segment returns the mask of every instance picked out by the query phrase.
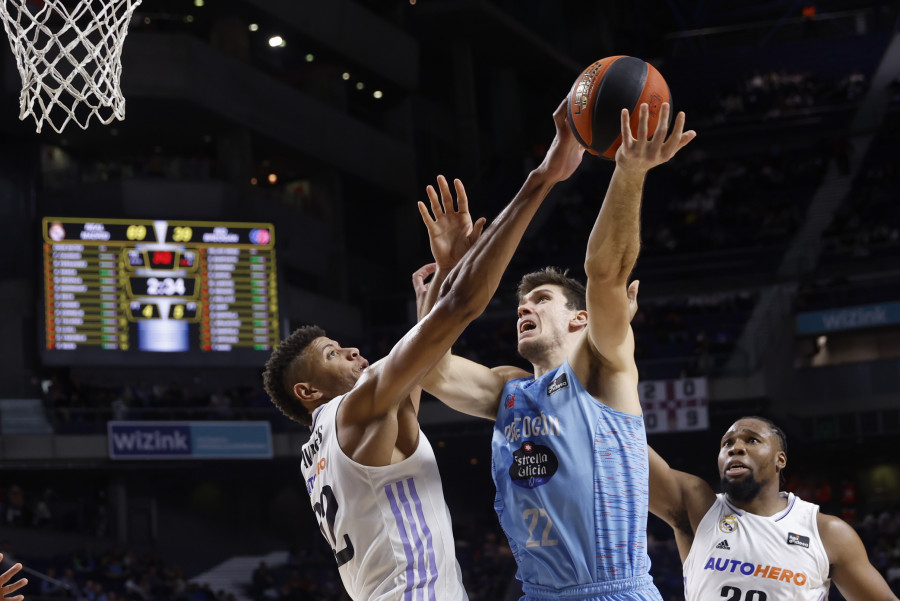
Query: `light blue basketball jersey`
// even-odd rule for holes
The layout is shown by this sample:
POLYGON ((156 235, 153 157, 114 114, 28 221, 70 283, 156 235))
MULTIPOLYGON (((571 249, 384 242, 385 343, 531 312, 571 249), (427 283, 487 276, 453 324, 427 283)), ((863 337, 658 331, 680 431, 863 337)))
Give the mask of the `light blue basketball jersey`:
POLYGON ((645 589, 643 594, 628 598, 660 599, 648 574, 650 565, 646 538, 648 503, 649 471, 645 429, 642 417, 616 411, 596 401, 582 386, 568 362, 535 380, 528 378, 509 381, 503 389, 492 441, 492 472, 497 491, 495 508, 518 565, 517 575, 530 598, 554 598, 553 591, 579 592, 570 598, 592 598, 605 591, 622 593, 622 585, 633 583, 635 589, 645 589))

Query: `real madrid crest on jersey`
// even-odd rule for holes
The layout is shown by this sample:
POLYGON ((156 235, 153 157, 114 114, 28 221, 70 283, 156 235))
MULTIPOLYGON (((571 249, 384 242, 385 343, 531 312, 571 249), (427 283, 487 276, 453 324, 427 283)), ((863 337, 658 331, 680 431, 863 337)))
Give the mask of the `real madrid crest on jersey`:
POLYGON ((727 533, 731 533, 736 531, 738 527, 737 516, 733 514, 728 514, 722 518, 718 526, 720 531, 727 533))

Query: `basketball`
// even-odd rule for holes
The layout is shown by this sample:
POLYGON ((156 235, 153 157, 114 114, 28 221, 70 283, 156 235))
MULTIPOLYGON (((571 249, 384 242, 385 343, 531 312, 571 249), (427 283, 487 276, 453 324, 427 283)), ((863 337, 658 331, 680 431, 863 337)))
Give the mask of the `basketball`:
POLYGON ((643 102, 649 105, 649 131, 651 136, 657 126, 662 103, 671 102, 668 85, 658 70, 648 63, 635 57, 618 55, 600 59, 585 69, 576 80, 569 94, 567 102, 567 120, 570 128, 579 143, 591 153, 612 160, 621 143, 621 109, 628 108, 630 115, 632 133, 636 136, 639 118, 638 109, 643 102))

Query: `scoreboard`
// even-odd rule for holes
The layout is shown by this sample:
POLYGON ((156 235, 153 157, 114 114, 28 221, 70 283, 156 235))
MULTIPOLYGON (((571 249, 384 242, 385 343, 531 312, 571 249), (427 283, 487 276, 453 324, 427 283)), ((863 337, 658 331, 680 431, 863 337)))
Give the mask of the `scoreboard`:
POLYGON ((42 219, 44 312, 42 357, 48 364, 193 365, 221 365, 262 364, 279 340, 277 280, 273 225, 265 223, 250 223, 50 217, 42 219))
POLYGON ((709 429, 708 396, 708 382, 706 378, 681 378, 683 379, 641 381, 638 385, 638 389, 644 416, 646 430, 648 434, 654 433, 705 430, 709 429))

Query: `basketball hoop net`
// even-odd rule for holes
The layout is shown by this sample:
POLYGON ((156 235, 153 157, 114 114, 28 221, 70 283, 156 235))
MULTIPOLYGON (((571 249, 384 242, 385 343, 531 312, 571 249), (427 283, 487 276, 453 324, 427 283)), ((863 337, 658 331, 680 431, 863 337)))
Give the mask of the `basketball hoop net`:
POLYGON ((125 117, 125 101, 120 88, 122 48, 132 14, 142 0, 0 0, 0 14, 14 54, 22 83, 20 98, 20 121, 31 115, 35 119, 37 132, 41 131, 45 120, 58 134, 71 120, 85 130, 93 116, 103 124, 125 117))

